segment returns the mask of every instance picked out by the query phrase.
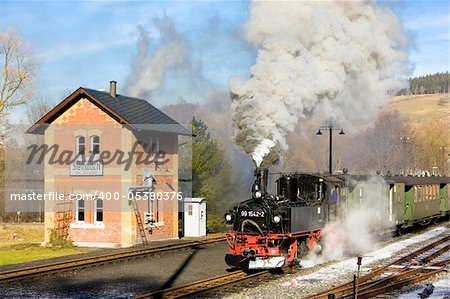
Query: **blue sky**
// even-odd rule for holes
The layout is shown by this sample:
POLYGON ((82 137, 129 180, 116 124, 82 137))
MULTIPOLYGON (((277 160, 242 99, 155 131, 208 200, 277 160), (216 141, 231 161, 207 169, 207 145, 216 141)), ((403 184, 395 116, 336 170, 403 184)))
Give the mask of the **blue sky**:
MULTIPOLYGON (((244 1, 159 1, 59 1, 0 1, 0 31, 4 31, 11 26, 31 44, 35 56, 39 61, 36 76, 36 95, 50 98, 60 101, 63 94, 82 86, 97 88, 107 88, 110 80, 117 80, 119 84, 119 92, 131 70, 131 63, 136 51, 136 44, 139 37, 138 25, 146 28, 157 44, 158 33, 152 25, 152 20, 166 15, 174 21, 177 31, 186 36, 190 47, 191 62, 201 78, 188 86, 183 87, 183 78, 168 81, 164 89, 177 90, 181 94, 193 84, 199 89, 205 88, 226 87, 231 76, 248 77, 249 69, 255 62, 256 51, 240 39, 241 24, 245 21, 248 15, 248 2, 244 1)), ((415 65, 413 76, 449 70, 449 1, 398 1, 387 3, 400 17, 411 39, 410 61, 415 65)), ((171 104, 166 100, 157 104, 171 104)))

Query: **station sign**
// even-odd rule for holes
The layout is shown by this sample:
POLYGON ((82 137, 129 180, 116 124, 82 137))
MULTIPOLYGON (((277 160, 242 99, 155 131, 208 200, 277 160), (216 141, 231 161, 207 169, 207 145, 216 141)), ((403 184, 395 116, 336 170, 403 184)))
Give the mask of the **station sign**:
POLYGON ((70 164, 70 176, 103 176, 103 165, 102 161, 91 161, 87 160, 89 161, 76 161, 70 164))

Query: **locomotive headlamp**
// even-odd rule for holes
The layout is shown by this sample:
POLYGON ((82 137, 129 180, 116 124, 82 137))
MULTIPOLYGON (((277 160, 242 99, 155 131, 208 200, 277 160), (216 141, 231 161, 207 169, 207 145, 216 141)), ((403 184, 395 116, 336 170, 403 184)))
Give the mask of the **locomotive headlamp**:
POLYGON ((262 192, 260 190, 256 190, 254 193, 254 198, 257 198, 258 199, 262 197, 262 192))
POLYGON ((230 214, 225 214, 225 220, 229 222, 232 220, 232 215, 230 214))
POLYGON ((275 223, 279 223, 281 220, 281 216, 277 215, 273 217, 273 222, 275 223))

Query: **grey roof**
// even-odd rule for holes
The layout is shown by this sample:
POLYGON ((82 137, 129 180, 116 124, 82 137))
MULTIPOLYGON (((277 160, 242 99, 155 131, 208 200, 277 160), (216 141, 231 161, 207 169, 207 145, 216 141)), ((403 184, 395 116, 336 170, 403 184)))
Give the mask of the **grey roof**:
POLYGON ((446 176, 431 176, 427 177, 413 176, 392 176, 388 178, 398 183, 405 183, 406 185, 435 184, 449 184, 450 182, 450 178, 446 176))
POLYGON ((103 104, 125 119, 129 124, 138 129, 153 131, 166 132, 184 135, 191 135, 191 132, 186 128, 164 113, 152 105, 147 100, 117 94, 115 98, 113 97, 107 92, 86 88, 82 88, 84 90, 103 104))

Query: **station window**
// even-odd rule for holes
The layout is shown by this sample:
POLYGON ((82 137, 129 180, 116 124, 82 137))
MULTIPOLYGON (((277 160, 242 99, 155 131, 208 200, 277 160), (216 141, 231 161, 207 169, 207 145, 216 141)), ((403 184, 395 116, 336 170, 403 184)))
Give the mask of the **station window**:
POLYGON ((78 200, 77 203, 77 221, 84 222, 85 220, 85 201, 83 200, 78 200))
POLYGON ((95 155, 100 153, 100 137, 95 135, 93 136, 91 136, 91 153, 95 155))
POLYGON ((95 202, 95 217, 94 221, 97 222, 103 222, 103 200, 99 199, 96 199, 95 202))
POLYGON ((76 142, 77 156, 85 156, 85 137, 81 136, 77 136, 76 138, 76 142))
POLYGON ((151 137, 149 138, 150 150, 154 153, 158 153, 160 150, 160 144, 159 137, 151 137))
POLYGON ((190 204, 188 206, 188 215, 191 216, 193 215, 193 206, 194 205, 190 204))

